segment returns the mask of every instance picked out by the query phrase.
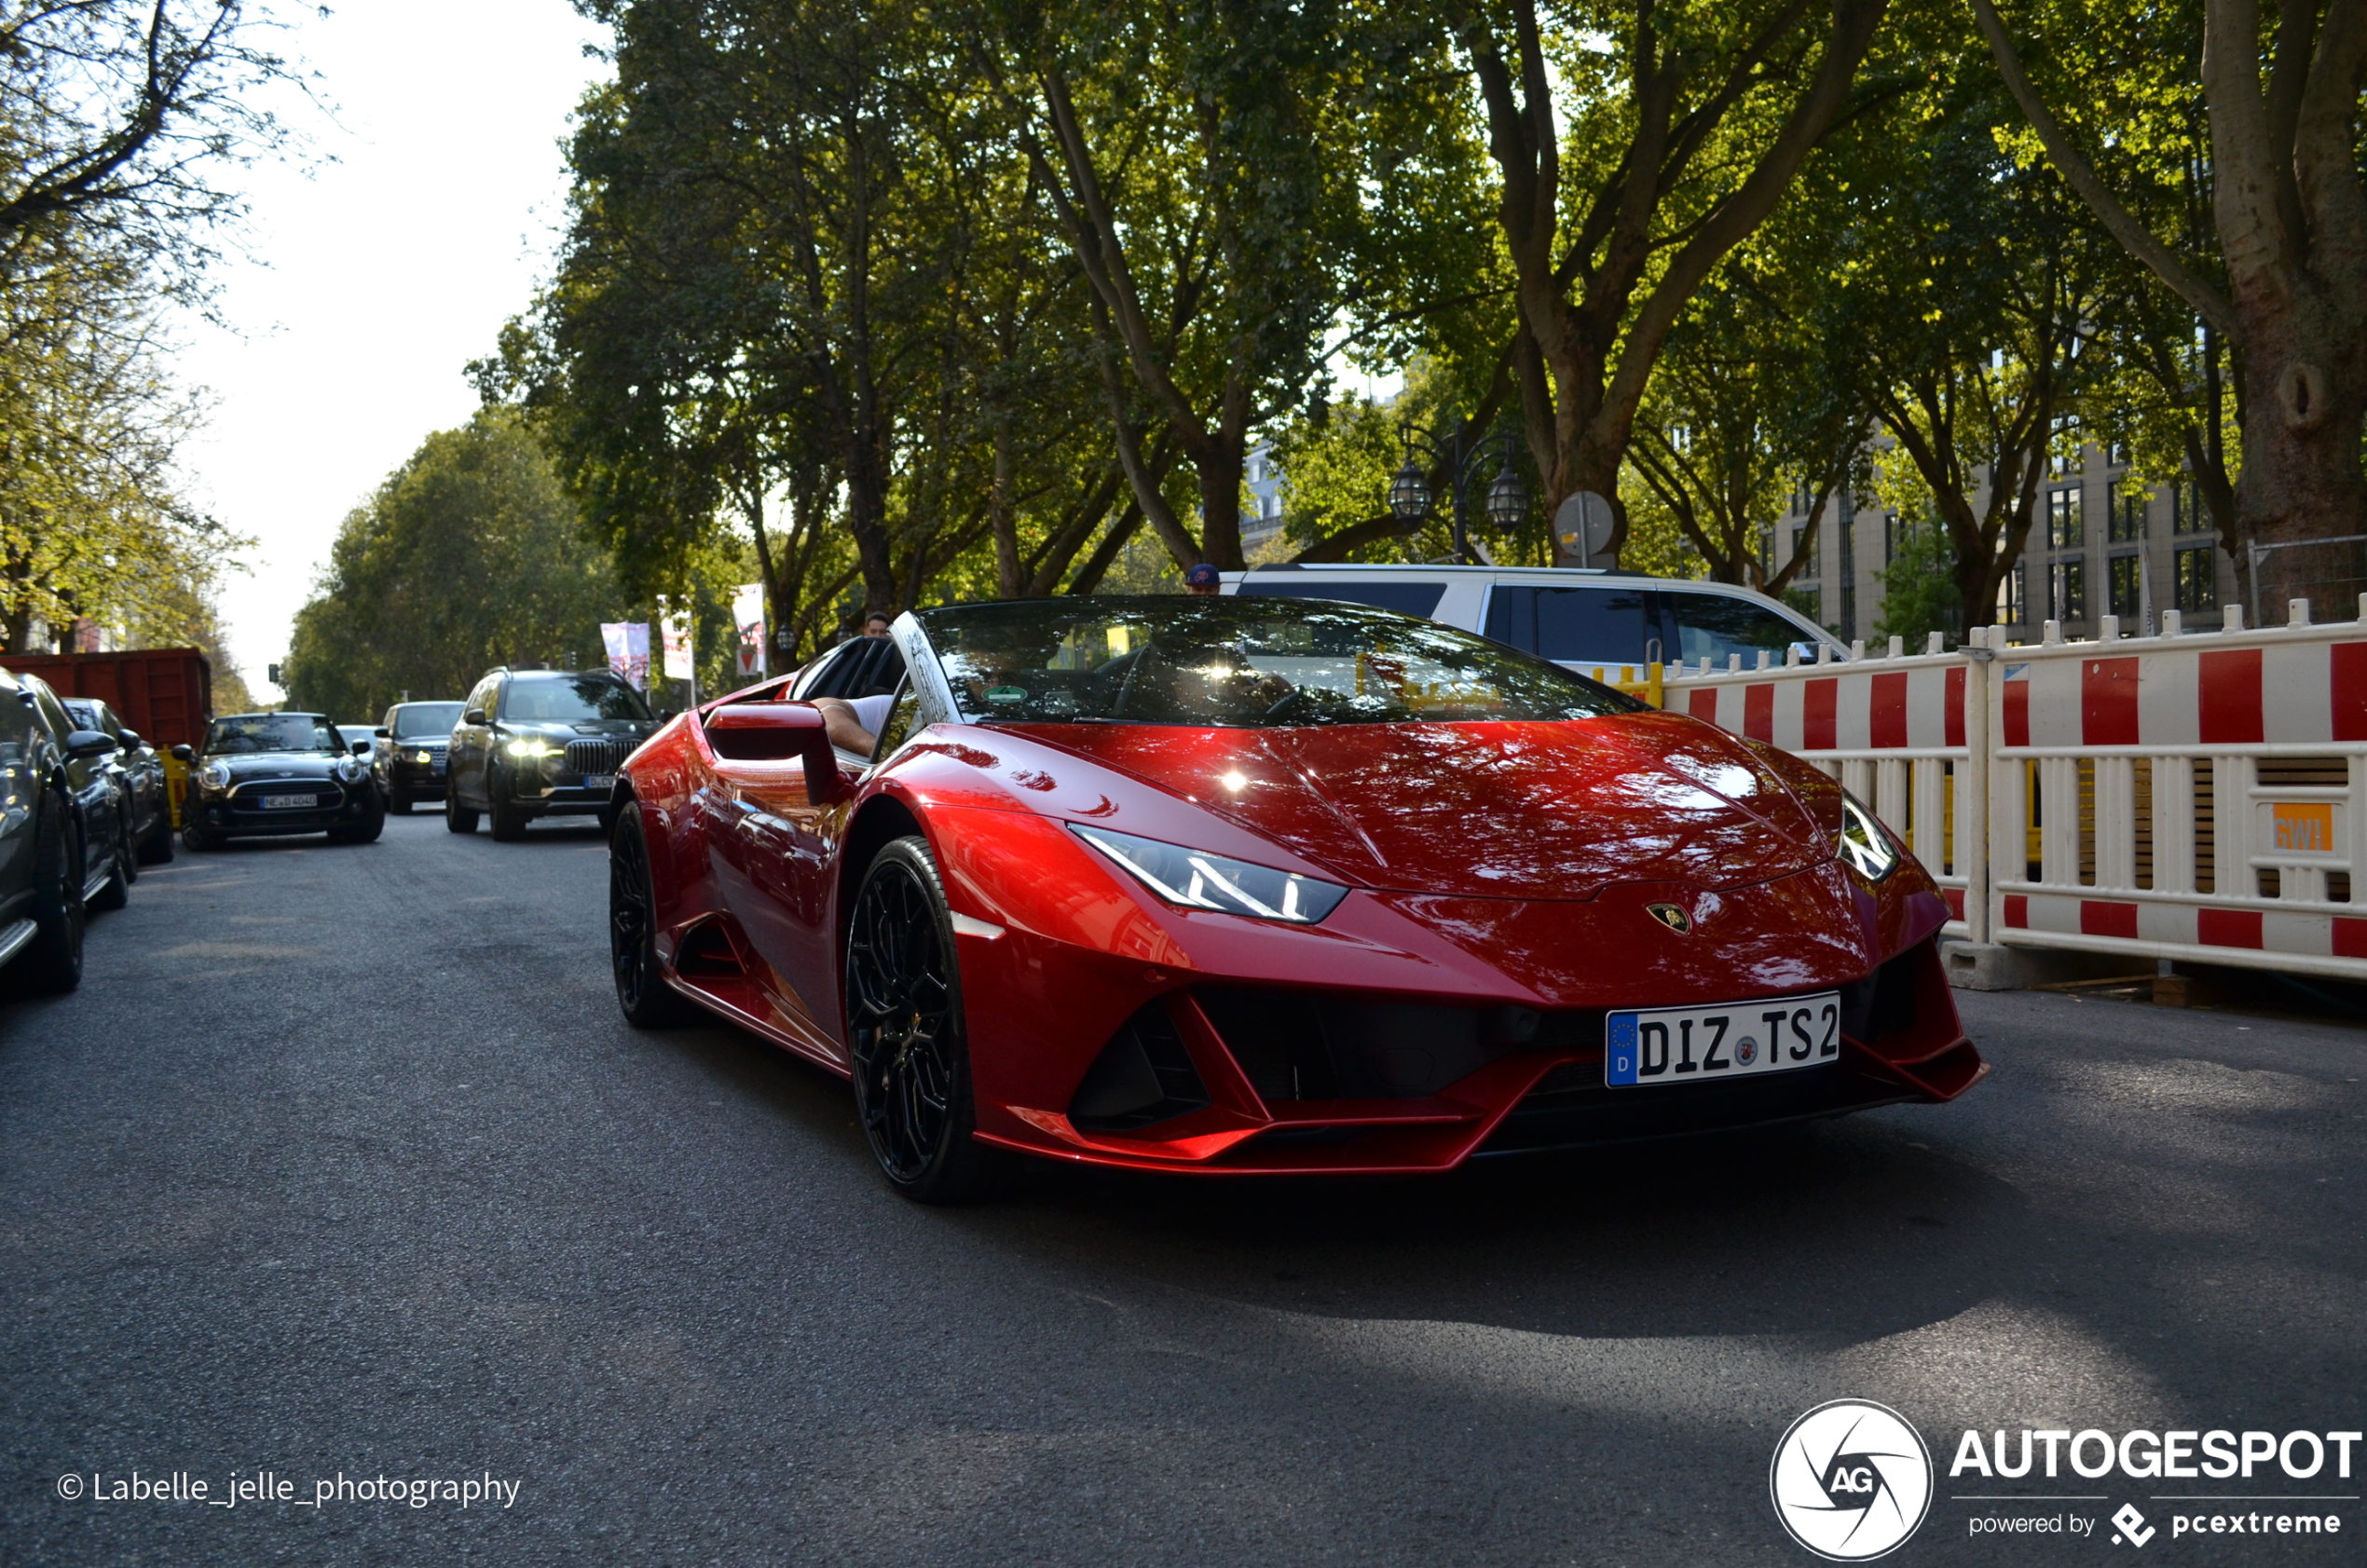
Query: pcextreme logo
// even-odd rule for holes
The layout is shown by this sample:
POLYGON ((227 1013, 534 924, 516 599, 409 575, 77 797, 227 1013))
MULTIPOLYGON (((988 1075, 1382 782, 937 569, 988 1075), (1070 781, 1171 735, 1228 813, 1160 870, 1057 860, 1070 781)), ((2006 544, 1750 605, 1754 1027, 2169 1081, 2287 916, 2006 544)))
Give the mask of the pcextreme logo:
POLYGON ((1927 1448, 1912 1425, 1885 1406, 1865 1400, 1840 1399, 1818 1406, 1793 1422, 1777 1445, 1770 1470, 1771 1494, 1778 1519, 1799 1546, 1827 1561, 1855 1562, 1881 1558, 1911 1538, 1927 1513, 1934 1491, 1934 1468, 1927 1448))

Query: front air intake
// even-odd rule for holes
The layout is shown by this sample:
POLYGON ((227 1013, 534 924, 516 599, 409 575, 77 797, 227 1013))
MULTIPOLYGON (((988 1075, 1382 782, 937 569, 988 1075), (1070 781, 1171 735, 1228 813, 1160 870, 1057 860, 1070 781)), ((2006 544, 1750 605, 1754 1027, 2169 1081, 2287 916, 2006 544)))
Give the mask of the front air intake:
POLYGON ((1207 1109, 1211 1098, 1163 1002, 1155 1001, 1145 1005, 1115 1032, 1088 1071, 1072 1100, 1068 1114, 1072 1125, 1088 1132, 1132 1132, 1207 1109))

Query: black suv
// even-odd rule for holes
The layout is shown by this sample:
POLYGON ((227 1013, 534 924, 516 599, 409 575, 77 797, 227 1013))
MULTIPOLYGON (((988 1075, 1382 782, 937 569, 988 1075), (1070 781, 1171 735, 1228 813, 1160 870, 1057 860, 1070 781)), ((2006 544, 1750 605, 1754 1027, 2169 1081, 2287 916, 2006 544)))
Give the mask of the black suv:
POLYGON ((622 763, 659 727, 639 691, 609 671, 535 671, 498 668, 486 674, 466 700, 460 721, 451 734, 445 808, 449 831, 471 834, 483 811, 497 840, 517 839, 534 816, 596 813, 606 829, 615 776, 622 763))
POLYGON ((447 751, 452 732, 462 716, 464 703, 456 701, 404 702, 389 707, 377 729, 371 767, 391 812, 408 815, 415 802, 442 800, 446 791, 447 751))
POLYGON ((86 907, 120 907, 134 872, 130 845, 122 839, 118 785, 109 770, 117 743, 109 734, 78 728, 50 689, 37 678, 0 672, 0 963, 8 964, 8 979, 23 990, 38 994, 69 991, 80 982, 86 907))
POLYGON ((107 733, 116 743, 117 750, 108 764, 118 782, 126 819, 125 833, 133 846, 136 861, 142 865, 168 863, 173 858, 175 837, 163 756, 136 731, 125 726, 108 703, 96 698, 62 698, 62 703, 78 730, 107 733))

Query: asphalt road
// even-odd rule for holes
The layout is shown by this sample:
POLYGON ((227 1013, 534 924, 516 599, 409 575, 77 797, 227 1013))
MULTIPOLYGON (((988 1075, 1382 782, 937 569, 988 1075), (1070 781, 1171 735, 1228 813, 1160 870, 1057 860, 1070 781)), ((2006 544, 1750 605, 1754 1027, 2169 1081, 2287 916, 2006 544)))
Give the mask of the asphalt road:
MULTIPOLYGON (((247 844, 149 871, 125 912, 93 920, 85 986, 63 1001, 0 1003, 0 1558, 11 1563, 1810 1563, 1772 1517, 1767 1466, 1786 1425, 1821 1400, 1862 1396, 1903 1411, 1936 1452, 1939 1500, 1895 1561, 2359 1561, 2367 1509, 2341 1501, 2338 1538, 2155 1538, 2141 1555, 2095 1536, 1971 1539, 1966 1491, 2104 1492, 2109 1501, 2024 1506, 2025 1514, 2101 1515, 2166 1483, 1950 1483, 1945 1472, 1962 1428, 2359 1428, 2367 1413, 2366 1035, 2337 1027, 2031 994, 1959 998, 1995 1074, 1955 1107, 1905 1108, 1749 1138, 1480 1169, 1439 1181, 1304 1185, 1156 1181, 1048 1170, 992 1207, 934 1212, 898 1200, 872 1174, 842 1084, 722 1027, 636 1034, 618 1017, 606 975, 604 850, 592 828, 544 825, 510 845, 397 818, 378 845, 247 844), (92 1501, 132 1473, 286 1479, 295 1502, 92 1501), (514 1483, 513 1502, 307 1501, 339 1476, 514 1483)), ((2288 1481, 2272 1467, 2241 1493, 2359 1493, 2360 1480, 2288 1481)))

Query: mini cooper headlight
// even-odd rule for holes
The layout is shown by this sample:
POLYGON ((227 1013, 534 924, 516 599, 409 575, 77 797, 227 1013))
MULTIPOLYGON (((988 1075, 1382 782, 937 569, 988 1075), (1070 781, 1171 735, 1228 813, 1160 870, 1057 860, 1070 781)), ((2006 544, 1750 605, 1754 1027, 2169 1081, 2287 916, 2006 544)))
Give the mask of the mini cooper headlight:
POLYGON ((212 790, 223 790, 228 787, 231 778, 230 770, 226 763, 216 761, 206 764, 198 775, 203 787, 212 790))
POLYGON ((538 737, 521 737, 508 742, 505 748, 512 756, 521 757, 542 757, 557 755, 561 749, 538 737))
POLYGON ((332 770, 340 781, 349 784, 358 782, 368 774, 368 768, 360 758, 349 754, 338 758, 332 770))
POLYGON ((1183 907, 1216 911, 1251 918, 1309 924, 1320 922, 1345 898, 1348 888, 1250 863, 1099 828, 1072 824, 1071 830, 1166 902, 1183 907))
POLYGON ((1879 881, 1895 870, 1900 856, 1895 843, 1871 812, 1866 810, 1854 797, 1842 795, 1842 820, 1837 849, 1840 858, 1869 881, 1879 881))

